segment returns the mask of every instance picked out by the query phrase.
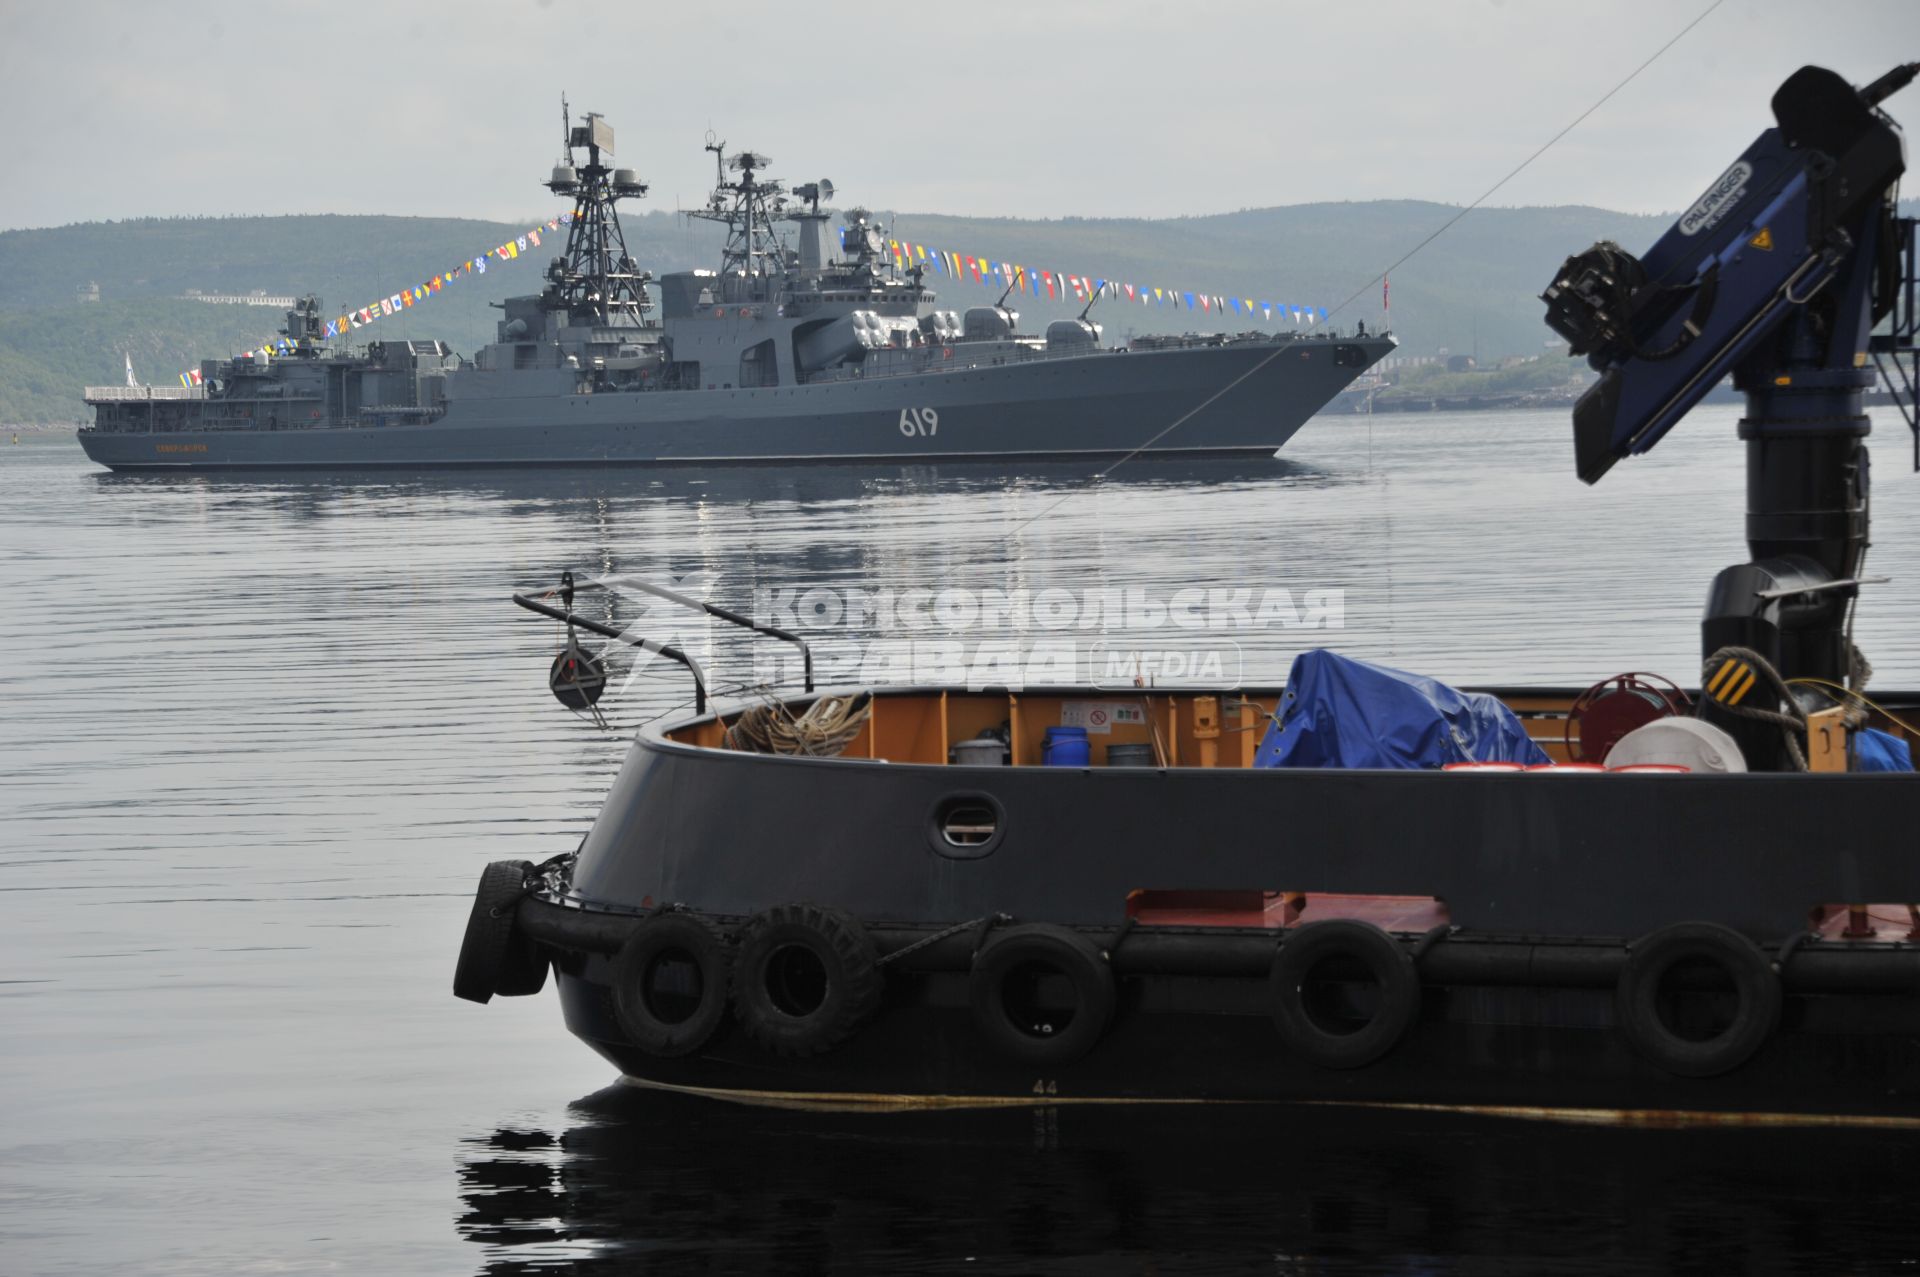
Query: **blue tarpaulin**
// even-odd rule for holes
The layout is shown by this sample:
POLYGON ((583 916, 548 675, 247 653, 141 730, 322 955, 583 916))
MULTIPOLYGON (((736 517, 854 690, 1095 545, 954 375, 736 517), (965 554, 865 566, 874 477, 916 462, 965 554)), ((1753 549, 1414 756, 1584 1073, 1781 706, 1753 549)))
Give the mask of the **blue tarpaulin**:
POLYGON ((1860 730, 1851 736, 1854 752, 1852 770, 1861 772, 1876 771, 1915 771, 1908 742, 1887 732, 1869 728, 1860 730))
POLYGON ((1520 720, 1496 698, 1486 694, 1464 693, 1431 678, 1348 658, 1323 649, 1303 653, 1293 662, 1275 726, 1269 728, 1256 754, 1255 767, 1434 769, 1449 763, 1474 761, 1546 764, 1552 760, 1530 740, 1520 720))

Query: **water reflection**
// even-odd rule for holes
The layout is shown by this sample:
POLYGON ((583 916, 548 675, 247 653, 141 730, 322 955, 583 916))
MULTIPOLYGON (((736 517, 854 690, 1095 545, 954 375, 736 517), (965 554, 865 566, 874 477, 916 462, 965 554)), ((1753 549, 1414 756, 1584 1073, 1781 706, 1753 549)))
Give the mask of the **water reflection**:
POLYGON ((1600 1129, 1383 1112, 1273 1108, 1054 1108, 873 1115, 771 1111, 614 1086, 574 1104, 564 1133, 513 1127, 464 1141, 460 1151, 458 1232, 484 1248, 483 1272, 785 1271, 1185 1273, 1257 1271, 1284 1274, 1446 1270, 1581 1273, 1649 1271, 1885 1270, 1920 1261, 1920 1243, 1900 1225, 1920 1150, 1909 1137, 1854 1131, 1659 1131, 1600 1129))
POLYGON ((1328 486, 1365 481, 1365 472, 1278 457, 1262 459, 1168 460, 1113 466, 1113 462, 948 463, 922 466, 744 465, 703 468, 536 467, 423 473, 379 470, 323 472, 255 470, 220 473, 91 473, 90 478, 102 491, 201 492, 228 498, 257 494, 281 499, 289 512, 318 517, 339 508, 341 503, 371 499, 474 498, 496 503, 495 513, 545 510, 610 501, 662 500, 746 504, 770 501, 822 506, 869 497, 929 493, 1036 492, 1064 494, 1094 487, 1176 491, 1182 488, 1243 485, 1328 486))
MULTIPOLYGON (((98 516, 113 520, 133 509, 153 532, 224 530, 253 546, 330 547, 355 537, 363 580, 424 583, 489 593, 552 583, 564 567, 583 573, 718 574, 713 599, 746 611, 762 588, 1029 590, 1135 586, 1161 598, 1183 588, 1335 589, 1346 603, 1339 633, 1274 629, 1235 637, 1247 682, 1277 682, 1299 650, 1323 644, 1460 683, 1587 685, 1623 669, 1650 669, 1691 684, 1699 663, 1697 623, 1706 585, 1720 568, 1743 557, 1741 456, 1728 439, 1738 410, 1703 411, 1688 433, 1591 490, 1570 475, 1563 414, 1448 414, 1420 420, 1332 418, 1317 422, 1276 459, 1132 463, 1095 485, 1088 462, 904 467, 794 466, 664 470, 561 468, 423 475, 394 472, 125 476, 88 471, 98 516)), ((1920 657, 1920 596, 1898 587, 1877 590, 1861 611, 1859 640, 1888 686, 1911 682, 1920 657)), ((723 683, 760 681, 736 636, 708 631, 648 634, 693 650, 723 683)), ((1920 519, 1920 484, 1879 493, 1875 511, 1881 542, 1898 546, 1920 519)), ((844 623, 817 637, 851 652, 881 633, 844 623)), ((648 715, 686 697, 675 682, 646 690, 648 715)))

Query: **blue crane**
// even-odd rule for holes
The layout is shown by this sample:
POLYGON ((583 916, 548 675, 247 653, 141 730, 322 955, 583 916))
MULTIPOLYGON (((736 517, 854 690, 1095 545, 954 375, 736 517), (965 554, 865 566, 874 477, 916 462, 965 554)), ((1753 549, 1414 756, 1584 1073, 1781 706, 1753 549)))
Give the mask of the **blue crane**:
POLYGON ((1601 375, 1574 409, 1575 460, 1580 479, 1594 484, 1622 458, 1648 451, 1714 386, 1730 374, 1748 402, 1739 430, 1747 450, 1749 562, 1726 568, 1714 579, 1702 624, 1703 685, 1710 690, 1730 648, 1760 656, 1767 686, 1742 707, 1708 697, 1701 715, 1731 730, 1756 769, 1788 766, 1780 715, 1805 717, 1807 705, 1790 680, 1811 678, 1854 686, 1863 667, 1850 635, 1869 530, 1868 420, 1861 397, 1883 371, 1901 397, 1920 469, 1920 419, 1915 407, 1915 226, 1897 215, 1897 182, 1906 165, 1902 132, 1879 104, 1920 74, 1920 63, 1908 63, 1861 89, 1823 67, 1804 67, 1786 80, 1771 98, 1776 125, 1765 130, 1641 258, 1606 240, 1567 260, 1543 294, 1547 324, 1601 375))

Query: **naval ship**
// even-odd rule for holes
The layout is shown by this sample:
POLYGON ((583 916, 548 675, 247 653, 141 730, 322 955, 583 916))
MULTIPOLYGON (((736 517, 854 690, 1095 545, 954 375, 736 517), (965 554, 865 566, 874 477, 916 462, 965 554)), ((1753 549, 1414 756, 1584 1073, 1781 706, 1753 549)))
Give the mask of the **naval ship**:
POLYGON ((88 457, 115 470, 855 462, 1273 454, 1338 393, 1396 345, 1389 333, 1158 336, 1109 348, 1088 310, 1033 334, 1021 330, 1007 290, 994 305, 944 310, 921 269, 892 261, 875 215, 857 206, 834 218, 831 181, 793 185, 767 177, 768 157, 712 142, 717 181, 711 199, 693 214, 727 228, 720 269, 646 273, 628 253, 615 206, 648 191, 633 169, 613 167, 613 128, 597 113, 569 126, 546 188, 572 205, 565 250, 546 268, 540 293, 505 299, 495 341, 467 360, 439 341, 383 340, 352 349, 325 337, 320 300, 304 296, 287 312, 285 356, 204 361, 197 386, 87 388, 96 419, 78 433, 88 457))

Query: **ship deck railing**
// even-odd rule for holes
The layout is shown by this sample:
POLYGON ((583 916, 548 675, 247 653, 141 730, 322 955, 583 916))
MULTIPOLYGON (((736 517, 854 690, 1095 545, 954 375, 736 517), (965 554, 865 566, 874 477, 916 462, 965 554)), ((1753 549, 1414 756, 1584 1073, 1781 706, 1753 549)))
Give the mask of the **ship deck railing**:
POLYGON ((203 400, 206 396, 204 386, 89 386, 84 389, 83 400, 89 403, 140 402, 154 400, 203 400))

